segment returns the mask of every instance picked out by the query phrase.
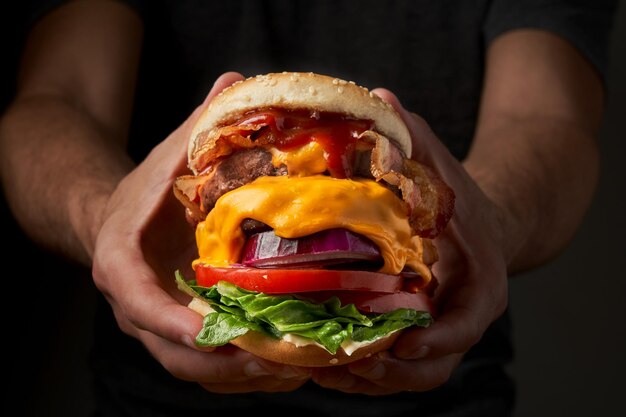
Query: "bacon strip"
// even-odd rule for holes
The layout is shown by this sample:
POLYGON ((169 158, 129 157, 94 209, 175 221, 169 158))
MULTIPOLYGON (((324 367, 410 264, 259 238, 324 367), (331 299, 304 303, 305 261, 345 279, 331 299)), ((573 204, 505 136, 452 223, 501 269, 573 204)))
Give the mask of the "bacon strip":
POLYGON ((175 197, 186 207, 188 215, 192 221, 197 222, 203 221, 207 214, 202 210, 200 202, 200 191, 205 182, 209 179, 209 175, 203 175, 197 176, 189 175, 185 175, 177 178, 174 182, 173 189, 175 197))
POLYGON ((204 184, 214 176, 215 168, 225 157, 239 150, 258 146, 261 142, 253 142, 250 135, 267 125, 265 122, 256 124, 236 125, 225 126, 214 130, 201 133, 203 137, 209 136, 214 139, 206 140, 202 137, 197 141, 204 144, 193 152, 197 157, 189 162, 189 166, 203 173, 197 176, 189 175, 178 177, 173 184, 174 193, 176 197, 187 209, 189 219, 197 222, 205 219, 207 212, 202 205, 200 192, 204 184))
MULTIPOLYGON (((410 224, 419 236, 426 238, 434 238, 443 230, 453 214, 455 195, 445 182, 432 170, 416 161, 405 158, 401 151, 384 136, 368 129, 360 135, 356 146, 355 167, 354 171, 357 175, 367 177, 372 176, 377 181, 383 181, 392 189, 397 189, 408 207, 410 224)), ((204 174, 197 176, 184 176, 177 179, 174 184, 175 195, 186 207, 194 220, 203 220, 207 213, 201 202, 201 188, 215 173, 216 166, 227 156, 240 150, 268 144, 272 140, 266 135, 253 141, 250 136, 268 124, 264 123, 252 123, 244 125, 225 126, 214 132, 204 133, 216 139, 206 141, 202 148, 207 148, 206 152, 196 151, 197 158, 190 162, 190 166, 200 167, 204 174)))
POLYGON ((232 125, 219 128, 217 130, 207 131, 199 134, 204 137, 208 136, 214 139, 209 140, 199 139, 197 143, 204 143, 200 148, 194 150, 193 154, 198 155, 194 159, 190 161, 189 165, 196 168, 197 171, 206 172, 211 170, 213 162, 238 150, 253 147, 264 144, 264 141, 252 141, 250 135, 255 132, 266 126, 266 123, 258 123, 238 126, 232 125))
POLYGON ((219 198, 226 193, 251 182, 256 178, 265 176, 286 175, 288 171, 284 165, 276 167, 272 164, 272 154, 263 147, 251 147, 244 149, 240 149, 227 157, 223 157, 213 163, 210 172, 197 176, 182 176, 176 179, 174 185, 174 192, 176 196, 187 208, 192 221, 198 219, 202 220, 212 209, 219 198))
POLYGON ((403 199, 409 207, 409 221, 419 236, 427 238, 434 238, 443 230, 453 214, 454 201, 455 197, 453 192, 441 178, 432 170, 416 161, 404 158, 402 154, 385 136, 369 131, 366 140, 370 142, 374 140, 375 144, 371 152, 370 165, 371 173, 377 181, 382 181, 399 189, 403 199))
POLYGON ((401 151, 385 137, 371 130, 364 133, 358 138, 373 145, 370 158, 370 172, 378 182, 386 173, 395 172, 401 172, 403 161, 405 158, 401 151))

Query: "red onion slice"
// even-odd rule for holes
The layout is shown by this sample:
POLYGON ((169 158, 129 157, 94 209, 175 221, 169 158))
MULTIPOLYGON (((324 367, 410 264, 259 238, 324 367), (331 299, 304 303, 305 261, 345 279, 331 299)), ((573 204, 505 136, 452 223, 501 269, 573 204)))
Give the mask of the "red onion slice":
POLYGON ((309 268, 358 262, 376 263, 380 266, 382 259, 380 252, 375 244, 365 237, 344 229, 331 229, 296 239, 287 239, 276 236, 273 231, 262 232, 251 236, 245 244, 241 263, 246 266, 261 268, 309 268))

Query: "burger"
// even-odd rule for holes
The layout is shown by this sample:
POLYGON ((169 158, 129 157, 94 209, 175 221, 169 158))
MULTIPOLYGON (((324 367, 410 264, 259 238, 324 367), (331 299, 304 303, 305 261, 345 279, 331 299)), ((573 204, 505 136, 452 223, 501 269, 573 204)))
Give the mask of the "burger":
POLYGON ((431 301, 437 282, 430 269, 438 257, 432 240, 444 229, 453 213, 454 193, 433 170, 411 159, 411 139, 408 129, 392 106, 366 89, 348 81, 319 74, 286 72, 260 75, 233 84, 215 97, 198 119, 189 138, 188 163, 191 173, 176 178, 173 188, 195 230, 198 253, 191 265, 196 276, 189 280, 176 271, 177 286, 193 298, 188 306, 204 316, 203 327, 195 340, 198 346, 220 346, 230 343, 265 359, 292 365, 318 367, 345 364, 388 349, 404 330, 414 326, 428 327, 435 317, 431 301))

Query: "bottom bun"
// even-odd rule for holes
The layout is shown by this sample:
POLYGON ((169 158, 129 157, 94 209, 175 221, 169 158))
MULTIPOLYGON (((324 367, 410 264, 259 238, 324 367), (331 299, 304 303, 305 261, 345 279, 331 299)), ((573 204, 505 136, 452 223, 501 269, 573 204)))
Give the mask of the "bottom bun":
POLYGON ((359 348, 349 356, 340 348, 334 355, 322 348, 315 345, 298 346, 289 342, 271 337, 255 331, 249 331, 245 334, 229 342, 259 357, 276 362, 290 365, 308 367, 323 367, 347 364, 372 355, 390 348, 402 331, 397 331, 368 345, 359 348))

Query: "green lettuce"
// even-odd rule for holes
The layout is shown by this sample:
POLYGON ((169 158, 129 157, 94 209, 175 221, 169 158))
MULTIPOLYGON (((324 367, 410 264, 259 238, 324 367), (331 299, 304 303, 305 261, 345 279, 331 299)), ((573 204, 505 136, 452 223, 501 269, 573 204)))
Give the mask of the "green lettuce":
POLYGON ((428 312, 404 308, 381 314, 361 314, 353 304, 342 306, 339 299, 333 296, 323 303, 314 303, 300 299, 290 295, 269 295, 243 289, 223 280, 209 288, 196 285, 194 280, 186 281, 180 272, 176 270, 176 279, 179 289, 194 297, 204 300, 216 311, 204 316, 203 327, 195 339, 198 346, 218 346, 223 345, 251 330, 257 331, 278 338, 288 333, 308 338, 325 347, 330 353, 335 354, 344 340, 352 340, 358 342, 372 342, 394 331, 413 326, 427 327, 434 321, 428 312))

